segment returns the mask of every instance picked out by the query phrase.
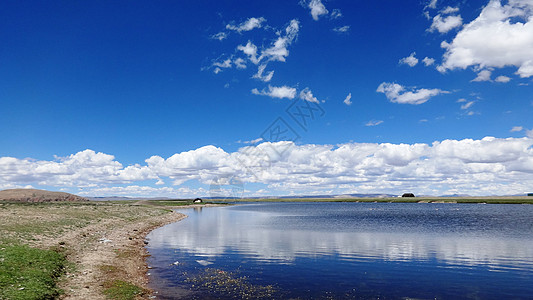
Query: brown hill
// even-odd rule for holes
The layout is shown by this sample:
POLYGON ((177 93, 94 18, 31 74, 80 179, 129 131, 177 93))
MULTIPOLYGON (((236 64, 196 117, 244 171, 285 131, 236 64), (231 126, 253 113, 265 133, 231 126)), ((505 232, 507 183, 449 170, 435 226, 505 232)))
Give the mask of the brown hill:
POLYGON ((49 202, 66 201, 70 202, 81 201, 89 201, 86 198, 71 194, 63 192, 53 192, 44 190, 32 189, 8 189, 0 191, 0 201, 8 201, 31 202, 49 202))

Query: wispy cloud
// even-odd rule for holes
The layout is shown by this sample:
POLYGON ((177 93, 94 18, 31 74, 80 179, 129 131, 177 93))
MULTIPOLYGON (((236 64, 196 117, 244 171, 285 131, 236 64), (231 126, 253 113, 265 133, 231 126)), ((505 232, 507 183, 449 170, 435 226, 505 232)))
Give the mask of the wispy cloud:
POLYGON ((519 132, 523 130, 524 128, 521 126, 515 126, 509 131, 512 132, 519 132))
POLYGON ((344 26, 332 28, 334 29, 332 30, 338 33, 345 33, 349 32, 350 28, 349 24, 344 26))
POLYGON ((449 93, 449 92, 443 90, 437 89, 416 89, 406 90, 405 87, 395 83, 390 83, 382 82, 376 91, 382 93, 384 93, 388 100, 395 103, 404 104, 409 104, 418 105, 426 102, 432 97, 442 94, 449 93))
POLYGON ((352 99, 352 97, 351 93, 349 93, 344 100, 343 103, 349 106, 352 104, 351 97, 352 99))
POLYGON ((262 17, 259 18, 251 17, 244 22, 238 25, 236 25, 230 24, 226 25, 226 29, 236 31, 240 33, 244 31, 250 31, 256 28, 261 28, 263 22, 266 22, 266 19, 262 17))
POLYGON ((370 127, 379 125, 383 123, 385 121, 379 120, 371 120, 369 121, 364 125, 370 127))

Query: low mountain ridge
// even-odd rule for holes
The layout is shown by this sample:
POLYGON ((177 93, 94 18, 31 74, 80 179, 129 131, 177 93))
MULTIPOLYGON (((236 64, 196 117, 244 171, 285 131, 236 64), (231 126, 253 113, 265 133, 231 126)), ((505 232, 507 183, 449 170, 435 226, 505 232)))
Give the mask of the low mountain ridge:
POLYGON ((72 194, 63 192, 55 192, 43 190, 35 189, 8 189, 0 191, 0 201, 6 201, 29 202, 69 202, 90 201, 86 198, 82 197, 72 194))

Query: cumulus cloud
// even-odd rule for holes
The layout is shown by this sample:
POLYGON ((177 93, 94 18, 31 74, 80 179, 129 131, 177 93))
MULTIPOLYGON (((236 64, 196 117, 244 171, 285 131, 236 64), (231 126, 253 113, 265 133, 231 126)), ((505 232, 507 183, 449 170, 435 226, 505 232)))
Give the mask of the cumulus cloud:
POLYGON ((328 11, 324 5, 321 1, 322 0, 309 0, 307 1, 305 0, 300 1, 301 5, 310 9, 310 13, 312 17, 315 21, 318 21, 320 16, 329 14, 328 13, 328 11))
POLYGON ((434 64, 435 63, 435 59, 427 57, 426 57, 421 61, 423 62, 425 66, 430 66, 434 64))
POLYGON ((412 52, 408 57, 403 58, 399 60, 399 64, 405 64, 411 66, 409 67, 413 67, 417 65, 419 61, 415 56, 416 54, 416 52, 412 52))
POLYGON ((481 70, 478 74, 476 78, 471 81, 475 82, 490 81, 491 81, 491 79, 492 71, 488 70, 481 70))
POLYGON ((250 41, 248 41, 246 45, 240 45, 236 48, 240 51, 241 51, 248 56, 249 59, 252 63, 257 64, 259 63, 259 60, 257 56, 258 52, 258 49, 256 45, 255 45, 250 41))
POLYGON ((421 104, 427 102, 430 98, 442 94, 449 92, 438 89, 418 89, 406 90, 406 88, 396 83, 388 83, 384 82, 379 85, 376 91, 382 93, 392 102, 402 104, 411 104, 416 105, 421 104))
POLYGON ((344 100, 343 103, 349 106, 350 105, 352 104, 351 97, 352 97, 351 93, 349 93, 344 100))
POLYGON ((320 103, 320 101, 315 97, 314 96, 312 92, 309 88, 306 88, 301 91, 300 90, 299 98, 303 100, 315 103, 320 103))
POLYGON ((344 26, 332 28, 334 29, 332 30, 338 33, 346 33, 350 30, 350 26, 348 25, 344 26))
POLYGON ((262 23, 266 21, 267 20, 262 17, 259 18, 251 17, 244 22, 238 25, 236 25, 230 24, 226 25, 226 29, 236 31, 240 33, 244 31, 250 31, 256 28, 260 28, 262 27, 262 23))
POLYGON ((425 8, 427 8, 436 9, 437 4, 437 0, 429 0, 428 3, 425 8))
POLYGON ((87 150, 61 158, 50 160, 21 159, 12 157, 0 157, 0 187, 19 186, 84 187, 82 194, 87 195, 101 194, 142 195, 148 196, 164 194, 171 194, 177 196, 206 194, 206 190, 193 190, 183 185, 186 181, 195 180, 207 186, 215 180, 237 176, 244 184, 253 183, 264 184, 269 190, 285 193, 297 191, 304 193, 338 189, 341 185, 350 191, 363 192, 382 192, 395 193, 399 190, 409 189, 416 193, 433 194, 444 194, 451 189, 474 195, 513 194, 526 192, 533 184, 533 130, 527 130, 528 138, 500 138, 488 137, 478 140, 469 139, 436 141, 431 144, 350 143, 337 145, 296 144, 284 141, 274 143, 266 142, 243 147, 234 152, 227 152, 220 148, 211 145, 175 154, 167 158, 152 156, 142 164, 124 166, 111 155, 87 150), (160 185, 156 187, 146 185, 146 180, 172 182, 174 187, 160 185))
POLYGON ((260 91, 258 89, 254 88, 251 92, 256 95, 260 95, 267 96, 274 98, 280 98, 280 99, 284 98, 293 99, 296 97, 296 92, 297 94, 296 88, 285 86, 278 87, 269 85, 267 90, 264 89, 260 91))
POLYGON ((447 6, 447 7, 441 10, 441 14, 451 14, 455 13, 459 11, 459 8, 457 7, 453 7, 447 6))
POLYGON ((236 58, 233 63, 234 63, 237 69, 245 69, 247 67, 246 64, 245 60, 241 58, 236 58))
POLYGON ((512 132, 519 132, 523 130, 523 127, 521 126, 515 126, 509 131, 512 132))
POLYGON ((510 77, 504 76, 502 75, 495 78, 495 80, 496 82, 505 83, 509 82, 511 79, 510 77))
POLYGON ((442 72, 455 69, 464 69, 468 67, 475 67, 479 69, 494 68, 502 68, 508 66, 514 66, 519 69, 515 72, 523 78, 533 76, 533 27, 533 1, 511 0, 503 6, 499 0, 491 0, 483 9, 477 18, 462 28, 451 42, 444 42, 440 45, 446 50, 443 62, 437 69, 442 72))
POLYGON ((436 30, 440 33, 446 33, 453 29, 461 26, 462 24, 462 18, 460 15, 454 16, 449 16, 443 17, 443 16, 439 14, 434 17, 431 25, 429 29, 430 33, 436 30))

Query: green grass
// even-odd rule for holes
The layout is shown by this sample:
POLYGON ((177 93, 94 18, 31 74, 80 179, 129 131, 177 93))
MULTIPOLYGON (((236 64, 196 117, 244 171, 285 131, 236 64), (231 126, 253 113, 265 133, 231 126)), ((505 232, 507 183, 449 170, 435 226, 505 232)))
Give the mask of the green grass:
POLYGON ((124 300, 128 300, 135 299, 136 297, 144 294, 145 290, 133 284, 120 280, 113 280, 115 281, 108 282, 104 284, 105 288, 104 293, 109 299, 124 300))
POLYGON ((12 245, 0 244, 0 299, 26 300, 33 299, 54 299, 62 292, 56 285, 57 280, 64 272, 67 262, 66 258, 63 254, 53 250, 43 250, 23 245, 12 245))

